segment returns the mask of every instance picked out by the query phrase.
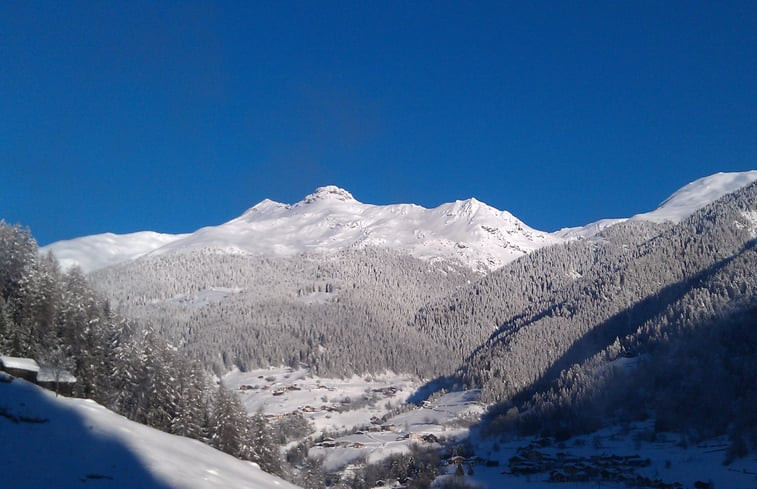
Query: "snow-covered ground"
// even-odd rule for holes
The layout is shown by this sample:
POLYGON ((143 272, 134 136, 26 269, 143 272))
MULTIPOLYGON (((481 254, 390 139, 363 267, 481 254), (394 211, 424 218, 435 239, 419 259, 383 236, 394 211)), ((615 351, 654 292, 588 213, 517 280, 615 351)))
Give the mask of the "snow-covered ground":
POLYGON ((313 423, 316 432, 336 432, 348 430, 370 423, 370 418, 383 416, 394 408, 403 404, 420 384, 420 380, 408 375, 398 375, 390 373, 374 376, 353 377, 346 379, 325 378, 312 375, 308 369, 303 368, 295 370, 287 367, 279 367, 242 372, 235 370, 225 375, 222 380, 225 386, 237 392, 248 412, 253 414, 260 412, 270 416, 278 416, 295 413, 300 413, 313 423))
POLYGON ((588 435, 575 437, 561 443, 550 439, 544 447, 544 440, 537 437, 519 438, 508 440, 482 438, 474 434, 471 440, 479 460, 471 463, 474 474, 463 478, 468 482, 485 488, 538 489, 574 489, 592 487, 619 489, 629 487, 626 483, 592 479, 588 482, 551 482, 549 471, 527 475, 512 475, 509 460, 528 446, 536 447, 535 451, 545 456, 557 457, 559 453, 568 458, 580 459, 589 464, 592 457, 631 457, 643 460, 649 459, 649 466, 632 468, 635 473, 652 481, 658 480, 667 484, 679 483, 684 488, 694 488, 697 481, 712 483, 712 489, 757 489, 757 456, 753 452, 745 458, 736 460, 727 466, 723 464, 728 441, 723 438, 685 447, 679 434, 665 433, 655 434, 651 423, 646 422, 625 426, 614 426, 588 435))
MULTIPOLYGON (((723 465, 728 440, 713 440, 701 445, 682 446, 679 435, 663 433, 655 435, 650 423, 611 427, 593 434, 573 438, 561 443, 551 440, 543 447, 544 440, 537 437, 516 438, 507 440, 482 437, 476 426, 486 407, 478 402, 479 392, 475 390, 446 393, 420 405, 406 404, 407 399, 422 385, 418 379, 390 374, 362 378, 332 379, 313 376, 305 369, 294 370, 284 367, 245 372, 234 371, 223 378, 224 384, 238 391, 248 411, 277 416, 295 412, 301 413, 314 424, 313 440, 320 440, 309 452, 309 456, 323 458, 325 472, 351 471, 351 464, 376 463, 394 454, 409 452, 412 444, 443 450, 444 444, 456 444, 468 440, 476 454, 463 463, 464 469, 472 468, 474 474, 461 477, 466 483, 483 488, 541 489, 597 487, 597 481, 556 483, 549 480, 550 471, 526 475, 512 475, 509 460, 530 445, 543 455, 556 457, 558 453, 589 463, 592 457, 637 457, 650 460, 648 467, 632 467, 633 474, 670 484, 679 482, 683 488, 693 488, 696 481, 713 482, 713 488, 757 489, 757 457, 754 453, 727 466, 723 465), (331 409, 350 409, 342 401, 349 397, 352 403, 365 404, 357 409, 338 412, 331 409), (322 434, 347 433, 323 439, 322 434)), ((615 489, 627 488, 625 483, 601 480, 598 487, 615 489)), ((454 473, 456 464, 440 466, 442 475, 438 482, 454 473)), ((633 369, 633 363, 625 359, 616 366, 633 369)))
POLYGON ((686 185, 677 191, 659 205, 657 209, 653 211, 633 216, 631 220, 642 220, 656 222, 670 221, 675 223, 679 222, 707 204, 712 202, 757 180, 757 170, 743 172, 719 173, 699 179, 686 185))
POLYGON ((373 424, 367 429, 335 439, 332 446, 323 445, 310 450, 310 456, 324 457, 324 470, 329 471, 336 471, 363 457, 369 463, 376 463, 393 454, 409 452, 412 444, 437 447, 446 442, 463 439, 468 436, 469 426, 477 421, 483 411, 483 407, 478 402, 479 390, 448 393, 421 406, 408 405, 408 410, 391 417, 381 423, 373 424))
MULTIPOLYGON (((309 451, 311 456, 323 457, 325 471, 341 471, 354 462, 379 462, 390 455, 409 451, 412 444, 442 449, 444 444, 468 439, 475 453, 463 462, 464 471, 473 473, 460 478, 470 485, 485 488, 539 489, 600 487, 614 489, 628 488, 627 483, 602 480, 557 483, 550 481, 550 470, 519 476, 510 461, 516 454, 534 461, 549 458, 571 459, 574 466, 596 463, 591 460, 631 458, 645 463, 628 468, 636 476, 693 489, 697 481, 713 484, 712 488, 757 489, 757 456, 753 453, 724 466, 728 441, 722 438, 687 447, 676 434, 655 434, 651 423, 617 426, 561 442, 533 437, 503 439, 482 437, 474 424, 483 411, 476 391, 450 392, 418 405, 407 405, 401 413, 379 418, 403 403, 420 384, 417 379, 389 374, 369 378, 333 379, 313 377, 306 369, 273 368, 243 373, 236 370, 223 378, 225 385, 238 391, 248 410, 276 416, 298 411, 313 422, 318 431, 352 429, 350 434, 324 439, 309 451), (327 406, 340 409, 353 402, 366 405, 340 413, 326 409, 303 410, 304 406, 327 406)), ((252 463, 236 459, 193 440, 170 435, 125 419, 90 400, 61 398, 32 384, 0 373, 0 487, 10 489, 31 487, 180 488, 286 488, 295 486, 263 472, 252 463)), ((457 465, 443 463, 439 481, 453 474, 457 465)))
POLYGON ((0 485, 3 489, 91 487, 95 488, 188 489, 240 488, 283 489, 296 487, 262 471, 255 464, 239 460, 194 440, 168 434, 128 420, 89 400, 60 397, 23 380, 13 379, 0 371, 0 485))
POLYGON ((437 441, 443 439, 464 438, 468 433, 468 426, 478 420, 484 408, 478 402, 479 391, 465 391, 448 393, 422 405, 407 404, 407 400, 421 385, 421 380, 405 375, 387 374, 344 379, 324 378, 311 375, 307 369, 281 367, 244 372, 235 370, 222 378, 224 385, 237 391, 248 413, 261 412, 272 417, 299 413, 314 424, 311 439, 319 439, 324 435, 349 432, 318 444, 310 450, 310 456, 323 457, 325 470, 329 472, 338 471, 356 460, 365 459, 370 463, 377 462, 392 454, 406 452, 413 443, 439 446, 437 441))
POLYGON ((102 268, 135 259, 173 241, 181 239, 189 235, 183 234, 166 234, 146 231, 124 234, 105 233, 55 242, 40 249, 40 253, 52 252, 64 270, 77 265, 86 273, 102 268))

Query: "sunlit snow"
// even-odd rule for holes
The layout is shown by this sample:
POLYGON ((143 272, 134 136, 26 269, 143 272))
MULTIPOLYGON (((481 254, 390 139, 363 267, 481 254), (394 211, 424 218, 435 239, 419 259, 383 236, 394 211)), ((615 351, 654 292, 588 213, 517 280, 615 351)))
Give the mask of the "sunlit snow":
POLYGON ((0 488, 59 488, 88 487, 109 488, 192 489, 237 488, 284 489, 296 487, 262 471, 253 463, 239 460, 194 440, 168 434, 131 421, 90 400, 60 397, 27 382, 0 373, 0 488))

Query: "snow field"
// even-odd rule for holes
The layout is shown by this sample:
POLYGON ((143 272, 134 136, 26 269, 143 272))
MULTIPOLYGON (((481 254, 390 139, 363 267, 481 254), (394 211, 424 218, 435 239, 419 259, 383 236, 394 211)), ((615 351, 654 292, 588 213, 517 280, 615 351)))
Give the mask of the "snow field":
POLYGON ((0 373, 0 487, 11 489, 34 488, 74 488, 85 487, 134 489, 219 489, 252 487, 262 489, 284 489, 297 487, 264 472, 253 463, 239 460, 195 440, 168 434, 126 419, 90 400, 59 397, 30 383, 0 373))

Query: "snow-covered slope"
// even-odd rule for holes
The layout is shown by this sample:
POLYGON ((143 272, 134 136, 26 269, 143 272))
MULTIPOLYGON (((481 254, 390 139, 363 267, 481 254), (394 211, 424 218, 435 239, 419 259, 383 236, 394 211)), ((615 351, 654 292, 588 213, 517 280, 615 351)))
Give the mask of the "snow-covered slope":
POLYGON ((284 256, 305 253, 331 253, 346 249, 370 246, 399 250, 423 259, 456 259, 476 270, 489 271, 538 248, 561 241, 552 235, 532 229, 506 211, 500 211, 474 199, 444 204, 430 210, 414 204, 374 205, 359 203, 348 191, 332 186, 325 186, 318 189, 298 203, 290 205, 264 200, 239 217, 221 225, 203 228, 189 235, 174 237, 159 236, 165 241, 158 247, 155 235, 138 234, 140 239, 125 240, 111 234, 106 240, 98 236, 52 244, 41 251, 52 250, 55 255, 66 260, 65 265, 77 262, 86 272, 146 254, 160 254, 199 249, 211 249, 223 252, 275 256, 284 256), (133 241, 140 246, 130 252, 133 241))
POLYGON ((88 272, 126 261, 134 259, 169 243, 189 235, 183 234, 174 235, 146 231, 120 235, 109 233, 94 235, 56 242, 41 248, 40 252, 45 254, 50 250, 65 270, 77 264, 84 272, 88 272))
POLYGON ((128 420, 89 400, 59 397, 23 380, 8 381, 10 377, 0 372, 0 487, 11 489, 19 488, 71 488, 88 487, 109 488, 189 489, 238 488, 283 489, 296 487, 264 472, 251 463, 239 460, 194 440, 168 434, 128 420))
POLYGON ((757 180, 757 170, 744 172, 720 173, 699 179, 686 185, 677 191, 662 203, 656 210, 633 216, 631 220, 643 220, 655 222, 671 221, 676 224, 706 205, 757 180))
MULTIPOLYGON (((124 235, 104 234, 57 242, 42 248, 42 252, 52 251, 64 267, 78 265, 87 272, 150 254, 160 254, 200 249, 208 249, 228 253, 246 253, 268 256, 284 256, 305 253, 331 253, 346 249, 370 246, 399 250, 423 259, 455 259, 475 270, 488 272, 541 247, 580 237, 590 237, 609 226, 627 219, 606 219, 580 227, 566 228, 551 234, 532 229, 508 212, 495 209, 473 198, 444 204, 430 210, 414 204, 374 205, 360 203, 346 190, 333 186, 322 187, 292 206, 265 199, 234 220, 217 226, 205 227, 191 234, 174 235, 145 232, 124 235)), ((677 222, 724 195, 757 180, 757 170, 737 173, 720 173, 694 181, 677 191, 654 211, 635 215, 630 219, 660 222, 667 220, 677 222)))
POLYGON ((553 233, 554 236, 564 239, 568 239, 589 238, 597 234, 606 228, 618 223, 626 221, 626 218, 603 219, 596 221, 584 226, 572 227, 563 228, 553 233))
POLYGON ((474 269, 486 270, 498 267, 533 250, 559 241, 548 234, 530 228, 507 212, 497 210, 474 199, 444 204, 430 210, 413 204, 373 205, 359 203, 348 191, 332 186, 320 188, 292 206, 265 200, 247 211, 242 216, 219 226, 204 228, 182 239, 174 241, 154 251, 153 254, 202 248, 212 248, 232 252, 243 252, 261 255, 283 256, 304 253, 330 253, 345 249, 370 246, 400 250, 422 259, 455 258, 474 269))
MULTIPOLYGON (((630 220, 643 221, 648 221, 660 223, 667 221, 677 223, 689 216, 699 209, 715 201, 727 194, 735 191, 757 180, 757 169, 752 171, 727 173, 721 172, 696 180, 686 185, 674 193, 659 205, 657 209, 649 212, 634 215, 630 220)), ((629 219, 620 217, 619 219, 603 219, 584 226, 565 228, 555 232, 553 236, 563 239, 588 238, 597 234, 607 227, 629 219)))

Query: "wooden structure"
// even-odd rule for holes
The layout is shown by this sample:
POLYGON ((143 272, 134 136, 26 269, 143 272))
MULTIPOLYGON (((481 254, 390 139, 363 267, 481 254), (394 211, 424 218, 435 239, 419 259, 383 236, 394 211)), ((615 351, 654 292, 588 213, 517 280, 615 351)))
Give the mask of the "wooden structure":
POLYGON ((24 379, 30 382, 37 383, 37 378, 40 368, 35 360, 27 358, 4 356, 0 356, 0 369, 15 377, 24 379))
POLYGON ((65 370, 46 367, 41 367, 37 377, 37 384, 44 388, 54 391, 59 394, 67 396, 71 396, 73 393, 74 386, 77 380, 71 373, 65 370))
POLYGON ((60 368, 42 367, 33 359, 7 356, 0 356, 0 369, 15 377, 23 379, 41 386, 42 387, 68 396, 72 395, 74 386, 77 380, 70 372, 60 368))

